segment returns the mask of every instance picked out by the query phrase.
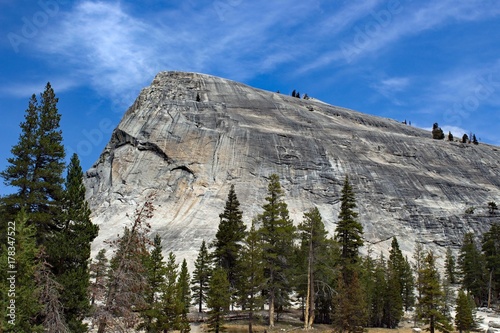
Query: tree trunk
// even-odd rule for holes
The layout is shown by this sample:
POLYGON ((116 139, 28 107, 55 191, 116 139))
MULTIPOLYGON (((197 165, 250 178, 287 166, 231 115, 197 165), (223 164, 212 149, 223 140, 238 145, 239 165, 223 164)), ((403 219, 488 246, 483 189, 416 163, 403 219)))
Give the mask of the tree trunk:
POLYGON ((489 308, 491 307, 492 289, 492 284, 493 268, 490 272, 489 282, 488 291, 488 302, 487 307, 489 308))
POLYGON ((270 290, 269 305, 269 327, 272 328, 274 327, 274 314, 275 310, 274 308, 275 298, 275 294, 274 290, 270 290))
POLYGON ((308 266, 308 282, 307 286, 306 307, 304 317, 304 329, 307 330, 312 329, 312 327, 314 320, 314 281, 312 265, 313 259, 313 252, 312 235, 311 231, 311 237, 309 245, 308 266))

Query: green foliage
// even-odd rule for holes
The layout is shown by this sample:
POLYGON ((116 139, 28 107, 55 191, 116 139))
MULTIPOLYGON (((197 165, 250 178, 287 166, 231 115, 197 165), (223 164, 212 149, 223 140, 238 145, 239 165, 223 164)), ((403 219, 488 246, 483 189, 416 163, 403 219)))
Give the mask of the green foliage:
POLYGON ((487 277, 485 259, 481 252, 480 252, 474 239, 474 235, 471 233, 464 234, 464 239, 459 254, 458 262, 461 275, 463 288, 467 291, 474 297, 477 306, 487 299, 487 281, 487 277))
POLYGON ((475 210, 475 207, 474 206, 470 206, 472 207, 468 207, 465 211, 465 214, 471 215, 474 214, 475 210))
POLYGON ((249 312, 249 332, 254 332, 252 331, 254 312, 261 308, 264 303, 264 301, 260 294, 265 284, 263 265, 263 255, 259 235, 255 228, 255 224, 253 220, 250 231, 248 232, 243 244, 239 268, 241 272, 241 279, 239 280, 238 291, 240 298, 240 302, 244 308, 249 312))
POLYGON ((209 254, 206 245, 205 241, 203 239, 197 258, 195 262, 195 270, 193 271, 193 275, 191 283, 192 284, 193 300, 195 305, 198 305, 198 310, 201 314, 203 303, 206 301, 208 286, 212 270, 212 266, 209 254))
POLYGON ((310 329, 314 323, 316 314, 315 312, 316 296, 327 297, 325 291, 330 292, 329 288, 323 288, 329 285, 331 266, 331 261, 328 257, 330 253, 329 248, 331 244, 327 237, 328 233, 325 229, 323 221, 319 210, 315 207, 305 213, 303 222, 298 226, 300 245, 297 256, 298 260, 297 267, 296 280, 297 290, 298 294, 305 298, 306 302, 305 317, 305 328, 310 329))
POLYGON ((444 297, 444 293, 441 286, 439 274, 436 268, 435 259, 432 252, 428 252, 423 261, 420 269, 419 280, 418 282, 421 287, 421 294, 418 301, 419 301, 418 315, 429 328, 425 328, 431 333, 435 333, 435 329, 445 333, 449 333, 452 329, 449 319, 445 314, 446 308, 444 297))
POLYGON ((458 296, 456 300, 456 304, 455 325, 459 332, 461 333, 464 331, 468 332, 476 327, 474 312, 474 302, 462 289, 458 291, 458 296))
POLYGON ((182 262, 180 271, 177 282, 177 300, 179 305, 178 310, 179 314, 178 326, 175 328, 182 333, 189 332, 190 330, 190 326, 189 321, 187 316, 189 312, 189 308, 191 300, 190 287, 190 278, 185 258, 182 262))
POLYGON ((267 203, 263 206, 264 212, 257 217, 258 221, 260 225, 259 234, 262 240, 263 254, 263 264, 267 281, 265 289, 268 294, 270 326, 274 326, 274 309, 276 304, 285 305, 288 300, 288 296, 291 287, 293 254, 295 233, 295 228, 290 218, 287 206, 283 199, 284 194, 277 175, 273 174, 270 178, 268 186, 268 194, 266 198, 267 203))
POLYGON ((363 244, 362 233, 363 235, 363 226, 357 221, 358 213, 355 212, 356 205, 354 193, 347 176, 346 175, 342 189, 341 204, 336 231, 335 238, 341 246, 341 265, 344 270, 348 266, 357 263, 359 258, 359 249, 363 244))
POLYGON ((241 244, 245 236, 246 228, 242 219, 242 212, 240 209, 240 204, 238 200, 234 188, 232 184, 230 189, 223 213, 219 214, 220 221, 214 242, 210 245, 213 249, 212 256, 214 260, 214 265, 224 268, 228 274, 228 278, 231 286, 232 292, 235 293, 235 289, 238 282, 240 269, 238 267, 239 256, 241 248, 241 244))
POLYGON ((153 240, 153 247, 145 261, 147 287, 145 293, 146 306, 144 308, 141 312, 141 316, 144 322, 138 327, 148 332, 156 332, 158 320, 162 318, 162 310, 159 296, 165 281, 166 269, 162 252, 163 248, 161 244, 161 238, 157 233, 153 240))
POLYGON ((460 142, 465 143, 469 143, 469 138, 467 134, 464 134, 462 138, 462 141, 460 142))
POLYGON ((366 324, 368 315, 367 308, 364 297, 365 293, 359 280, 358 273, 354 271, 347 274, 341 274, 338 276, 337 293, 334 299, 335 309, 334 307, 333 322, 334 330, 338 332, 363 332, 363 328, 366 324))
POLYGON ((90 287, 90 305, 93 307, 96 301, 104 302, 105 291, 108 281, 108 273, 109 265, 105 249, 101 249, 98 253, 95 258, 90 265, 90 276, 91 280, 90 287))
POLYGON ((15 224, 15 234, 13 229, 9 228, 7 233, 9 237, 2 247, 0 258, 0 290, 2 297, 0 300, 0 313, 2 316, 0 323, 0 331, 11 332, 44 332, 41 323, 36 319, 41 316, 43 305, 39 299, 39 295, 40 287, 33 278, 38 270, 40 265, 38 259, 39 253, 39 249, 36 244, 36 228, 28 223, 28 215, 22 208, 15 219, 7 225, 11 227, 15 224), (8 256, 13 254, 12 247, 15 247, 15 267, 9 266, 8 256), (10 312, 9 308, 12 299, 15 299, 15 317, 9 316, 10 312), (15 285, 15 289, 10 287, 12 281, 15 285), (13 271, 17 273, 8 273, 13 271))
POLYGON ((90 273, 88 269, 92 242, 98 234, 98 227, 91 222, 90 216, 91 212, 85 199, 85 188, 83 182, 83 172, 77 155, 73 154, 68 169, 62 203, 62 212, 56 224, 57 232, 47 238, 47 248, 48 260, 51 265, 56 281, 62 286, 61 299, 69 328, 73 332, 87 332, 87 327, 81 323, 83 319, 89 313, 90 307, 88 296, 90 273))
POLYGON ((446 252, 445 263, 445 277, 451 285, 457 283, 456 270, 456 261, 454 256, 451 250, 452 249, 448 247, 446 252))
POLYGON ((489 202, 488 203, 488 210, 490 215, 495 215, 497 210, 498 210, 498 208, 497 204, 493 201, 489 202))
POLYGON ((433 139, 441 140, 445 138, 445 135, 443 131, 438 125, 438 123, 434 123, 433 125, 432 134, 433 139))
POLYGON ((167 331, 176 329, 179 326, 181 317, 181 309, 183 305, 180 302, 178 292, 178 286, 177 282, 178 276, 178 266, 176 263, 176 256, 170 251, 166 264, 165 281, 161 288, 161 315, 157 320, 159 330, 167 331))
POLYGON ((500 289, 500 223, 495 223, 491 226, 490 230, 483 235, 482 245, 482 249, 485 259, 486 267, 489 272, 489 276, 491 280, 490 290, 489 291, 488 306, 490 306, 492 301, 498 301, 498 297, 500 289), (491 298, 496 296, 496 300, 491 298))
POLYGON ((7 159, 8 165, 5 171, 0 174, 6 185, 18 189, 15 193, 6 196, 2 199, 10 220, 23 207, 29 215, 29 222, 37 227, 37 240, 38 244, 44 243, 45 239, 54 228, 55 222, 61 211, 60 203, 62 202, 63 190, 63 184, 62 173, 64 169, 64 160, 65 154, 62 142, 62 134, 59 129, 60 115, 57 108, 57 99, 49 82, 40 97, 39 103, 34 94, 30 100, 25 116, 25 121, 20 125, 22 132, 16 145, 12 147, 11 152, 13 156, 7 159))
POLYGON ((209 309, 209 315, 208 324, 209 332, 213 332, 217 333, 225 331, 224 322, 224 315, 230 303, 231 299, 230 287, 226 271, 220 267, 216 267, 210 280, 207 296, 207 305, 209 309))

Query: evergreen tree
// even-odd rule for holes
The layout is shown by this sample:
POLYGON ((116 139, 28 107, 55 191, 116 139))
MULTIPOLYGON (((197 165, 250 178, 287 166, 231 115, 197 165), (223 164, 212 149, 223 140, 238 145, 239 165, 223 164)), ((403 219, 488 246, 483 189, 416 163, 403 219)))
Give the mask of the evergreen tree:
POLYGON ((295 235, 295 227, 290 219, 287 206, 283 199, 284 194, 277 175, 272 174, 268 186, 268 194, 266 198, 267 204, 263 205, 264 212, 257 217, 260 224, 259 234, 262 240, 263 252, 263 260, 267 283, 265 287, 268 296, 269 312, 269 323, 270 327, 274 327, 274 318, 275 308, 278 303, 284 304, 287 300, 290 291, 292 274, 291 268, 292 260, 291 255, 293 252, 293 243, 295 235))
POLYGON ((161 244, 161 237, 157 234, 156 234, 153 241, 153 247, 148 256, 145 262, 147 285, 145 300, 147 304, 141 314, 143 321, 140 327, 147 332, 156 332, 156 323, 161 316, 162 309, 161 309, 159 296, 162 289, 162 286, 165 280, 166 269, 162 252, 163 248, 161 244))
POLYGON ((101 249, 98 253, 95 258, 90 265, 90 275, 91 281, 90 286, 91 302, 90 306, 94 306, 95 301, 104 301, 105 290, 107 283, 109 263, 105 253, 106 253, 106 249, 101 249))
POLYGON ((489 273, 488 294, 488 307, 490 307, 492 302, 498 301, 498 296, 496 297, 497 299, 492 299, 493 295, 499 295, 500 289, 500 223, 495 223, 491 226, 490 230, 483 235, 482 246, 482 251, 483 251, 486 263, 486 267, 489 273))
POLYGON ((435 259, 432 252, 428 252, 422 264, 420 272, 420 279, 419 283, 422 287, 421 294, 419 301, 420 306, 418 314, 425 324, 430 325, 427 329, 430 333, 434 333, 436 329, 445 333, 449 333, 452 329, 450 322, 444 313, 445 309, 444 294, 441 287, 439 274, 435 265, 435 259))
POLYGON ((362 236, 363 232, 363 227, 356 219, 358 215, 354 210, 356 206, 354 193, 347 176, 346 175, 342 189, 341 204, 336 231, 335 238, 341 246, 341 263, 342 269, 347 269, 350 265, 358 263, 359 258, 359 249, 363 244, 362 236))
POLYGON ((334 322, 334 327, 337 332, 345 332, 349 333, 354 332, 363 332, 363 326, 366 325, 367 317, 366 305, 364 303, 364 292, 361 284, 359 280, 357 271, 351 271, 347 281, 344 274, 339 274, 338 278, 337 293, 334 302, 335 306, 333 318, 334 322))
POLYGON ((434 123, 433 125, 432 134, 433 139, 436 139, 441 140, 445 138, 444 132, 443 131, 438 125, 438 123, 434 123))
POLYGON ((405 257, 403 265, 403 271, 402 269, 401 279, 403 286, 402 294, 404 310, 407 311, 413 306, 415 305, 415 296, 414 292, 415 288, 415 280, 412 267, 407 257, 405 257))
POLYGON ((10 218, 13 218, 18 211, 23 207, 30 216, 29 221, 37 227, 37 238, 38 244, 42 244, 53 228, 61 210, 60 205, 63 193, 63 182, 62 173, 64 169, 64 160, 65 154, 62 142, 62 133, 59 128, 60 116, 57 107, 58 97, 57 99, 49 82, 40 97, 40 103, 33 94, 26 111, 25 120, 21 125, 22 132, 17 145, 13 146, 11 152, 13 156, 7 160, 9 165, 1 175, 4 180, 5 185, 17 188, 17 192, 2 199, 10 218))
POLYGON ((33 278, 39 269, 40 264, 38 259, 40 251, 36 244, 36 231, 35 226, 28 223, 28 215, 23 208, 17 215, 15 220, 9 222, 7 230, 7 241, 1 245, 0 260, 0 292, 2 296, 0 299, 0 312, 2 319, 0 322, 0 332, 43 332, 42 323, 36 319, 41 317, 41 313, 44 305, 39 301, 40 287, 33 278), (11 312, 12 307, 11 301, 15 300, 15 317, 11 312), (15 261, 9 261, 8 257, 13 257, 15 261), (15 290, 11 287, 15 284, 15 290))
POLYGON ((387 273, 386 277, 387 281, 387 286, 385 298, 384 313, 384 323, 390 328, 396 328, 403 314, 403 290, 404 284, 403 280, 404 258, 398 244, 396 237, 393 237, 387 267, 387 273))
POLYGON ((451 250, 452 249, 448 247, 446 252, 445 263, 445 277, 449 282, 450 284, 454 284, 457 282, 456 275, 456 263, 455 258, 451 250))
POLYGON ((181 267, 177 282, 177 297, 179 305, 179 313, 180 317, 179 320, 179 324, 177 328, 181 333, 185 333, 190 331, 190 326, 188 318, 189 308, 191 300, 190 287, 189 289, 190 282, 190 278, 189 274, 186 260, 184 259, 181 265, 181 267))
POLYGON ((414 325, 417 326, 418 316, 419 313, 423 312, 422 305, 420 301, 422 298, 423 286, 422 281, 423 281, 422 277, 423 265, 425 257, 425 252, 423 246, 419 243, 417 243, 414 252, 413 256, 414 262, 414 269, 416 276, 416 281, 417 299, 418 301, 417 306, 417 310, 415 314, 415 318, 414 325))
POLYGON ((212 269, 210 257, 207 249, 205 241, 203 239, 197 258, 195 262, 195 269, 193 272, 192 283, 192 288, 194 304, 198 306, 198 312, 202 313, 202 306, 206 301, 208 286, 210 279, 212 269))
POLYGON ((449 131, 448 138, 449 141, 453 141, 454 138, 451 132, 452 131, 449 131))
POLYGON ((386 306, 386 298, 388 286, 386 275, 387 269, 387 265, 385 259, 381 253, 379 260, 374 261, 373 270, 368 272, 371 283, 369 289, 365 289, 367 294, 367 299, 369 307, 369 322, 371 326, 378 327, 382 327, 386 326, 385 323, 384 309, 386 306))
POLYGON ((162 317, 157 318, 158 328, 161 331, 175 330, 180 326, 181 312, 182 305, 180 304, 177 281, 178 277, 178 266, 176 263, 176 258, 174 254, 170 252, 167 260, 166 269, 165 281, 161 289, 161 309, 162 317))
POLYGON ((315 207, 304 214, 304 221, 299 225, 298 229, 300 234, 301 244, 301 249, 306 259, 304 263, 301 267, 302 272, 307 271, 306 292, 306 306, 304 316, 304 329, 311 329, 314 322, 315 314, 315 306, 316 302, 315 297, 317 290, 315 289, 317 273, 326 253, 327 241, 327 234, 319 210, 315 207))
POLYGON ((209 284, 209 288, 207 294, 207 305, 209 309, 209 315, 208 324, 209 332, 219 333, 225 331, 224 322, 224 315, 226 310, 229 306, 231 300, 230 287, 226 272, 222 267, 217 267, 214 271, 209 284))
POLYGON ((231 186, 223 213, 219 214, 220 221, 214 241, 211 246, 213 249, 212 256, 214 260, 214 265, 224 268, 228 274, 228 278, 233 294, 235 293, 235 289, 238 282, 239 275, 238 262, 241 248, 241 244, 245 236, 246 228, 242 219, 242 212, 240 209, 240 204, 238 200, 234 189, 234 185, 231 186))
POLYGON ((77 155, 74 154, 71 159, 67 174, 63 199, 61 204, 62 212, 56 226, 58 231, 48 238, 48 260, 52 267, 56 281, 62 286, 61 299, 69 329, 73 332, 87 332, 87 327, 81 323, 83 319, 88 314, 90 307, 88 300, 88 293, 90 280, 89 264, 91 245, 98 233, 98 227, 91 222, 90 216, 91 212, 85 199, 85 188, 83 182, 83 172, 77 155))
POLYGON ((463 288, 473 296, 477 306, 487 299, 487 285, 486 272, 485 270, 486 266, 483 255, 479 250, 474 239, 474 235, 471 233, 466 233, 464 237, 463 243, 459 253, 458 261, 461 275, 463 288))
POLYGON ((342 190, 341 204, 335 236, 340 246, 341 253, 340 262, 340 274, 338 281, 336 303, 337 305, 334 314, 334 324, 337 330, 342 331, 354 332, 360 330, 367 322, 367 315, 366 306, 362 286, 359 280, 360 266, 359 249, 363 244, 362 236, 363 230, 362 226, 356 219, 358 215, 354 210, 356 207, 354 193, 347 176, 346 176, 342 190))
POLYGON ((461 289, 458 293, 458 296, 456 302, 455 327, 459 330, 459 333, 462 333, 463 331, 468 332, 476 327, 473 309, 474 305, 469 296, 461 289))
POLYGON ((478 141, 475 134, 473 134, 472 137, 472 143, 476 145, 478 145, 478 141))
POLYGON ((467 134, 464 134, 462 138, 462 142, 461 140, 462 143, 467 143, 469 142, 469 138, 467 134))
POLYGON ((253 327, 254 313, 263 306, 263 299, 259 295, 265 284, 263 265, 263 255, 258 233, 255 228, 255 224, 253 220, 251 228, 247 235, 243 245, 241 256, 240 267, 242 274, 239 284, 239 288, 240 302, 249 313, 248 332, 253 333, 253 327))

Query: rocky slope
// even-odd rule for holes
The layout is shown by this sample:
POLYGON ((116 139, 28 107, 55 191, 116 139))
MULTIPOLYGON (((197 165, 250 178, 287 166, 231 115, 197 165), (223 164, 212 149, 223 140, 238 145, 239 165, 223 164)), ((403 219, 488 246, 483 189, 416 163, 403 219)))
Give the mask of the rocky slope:
POLYGON ((100 224, 100 234, 93 246, 94 251, 102 247, 105 240, 115 237, 130 220, 127 216, 150 195, 154 194, 155 216, 151 222, 153 233, 161 234, 165 251, 173 250, 179 259, 194 260, 202 240, 211 241, 216 231, 230 184, 234 184, 247 223, 262 210, 269 174, 278 173, 286 193, 286 199, 294 221, 299 223, 305 210, 317 205, 323 216, 328 230, 333 234, 338 213, 340 190, 345 175, 349 176, 356 192, 360 220, 364 227, 366 240, 377 251, 389 247, 391 236, 398 236, 403 251, 410 256, 417 241, 442 254, 446 245, 457 246, 465 232, 474 231, 478 236, 500 217, 487 214, 487 202, 494 201, 500 204, 500 148, 483 144, 475 145, 433 140, 430 132, 402 124, 394 120, 372 116, 310 100, 305 100, 253 88, 236 82, 201 74, 177 72, 160 72, 149 87, 145 88, 125 114, 99 159, 86 175, 87 192, 95 223, 100 224), (465 214, 465 209, 476 206, 475 214, 465 214))

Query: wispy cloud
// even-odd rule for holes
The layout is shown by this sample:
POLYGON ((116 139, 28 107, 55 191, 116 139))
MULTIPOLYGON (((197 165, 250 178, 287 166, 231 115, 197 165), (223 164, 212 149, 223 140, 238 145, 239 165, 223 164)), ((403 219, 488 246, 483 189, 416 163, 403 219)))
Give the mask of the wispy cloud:
POLYGON ((302 50, 293 43, 295 37, 307 44, 303 36, 291 36, 281 40, 275 37, 280 31, 297 22, 301 22, 317 9, 301 3, 288 9, 265 2, 253 3, 240 2, 230 6, 230 2, 225 3, 225 7, 210 5, 180 15, 179 9, 167 10, 145 17, 135 16, 118 2, 83 1, 63 16, 61 22, 45 33, 36 46, 40 53, 59 60, 60 64, 76 72, 75 76, 87 81, 99 91, 114 98, 129 93, 132 97, 137 93, 137 87, 147 85, 159 70, 181 70, 210 72, 229 76, 234 79, 243 80, 262 71, 267 71, 294 59, 302 50))

